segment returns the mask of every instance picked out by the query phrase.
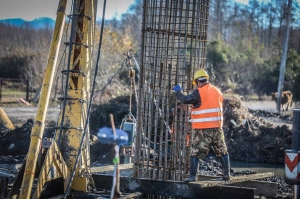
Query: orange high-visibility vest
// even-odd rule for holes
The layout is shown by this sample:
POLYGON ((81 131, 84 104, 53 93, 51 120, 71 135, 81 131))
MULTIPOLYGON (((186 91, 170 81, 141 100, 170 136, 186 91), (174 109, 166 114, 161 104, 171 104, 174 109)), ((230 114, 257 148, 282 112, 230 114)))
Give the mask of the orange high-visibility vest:
POLYGON ((207 84, 198 89, 199 93, 200 93, 201 101, 201 106, 198 108, 193 108, 191 115, 192 128, 196 129, 217 128, 222 127, 223 123, 223 109, 222 111, 223 96, 219 89, 214 86, 210 84, 207 84))

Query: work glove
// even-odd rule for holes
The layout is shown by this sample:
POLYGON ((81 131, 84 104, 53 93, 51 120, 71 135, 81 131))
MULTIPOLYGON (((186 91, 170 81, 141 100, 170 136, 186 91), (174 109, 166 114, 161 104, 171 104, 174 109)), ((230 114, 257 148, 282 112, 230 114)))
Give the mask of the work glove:
POLYGON ((179 92, 181 89, 180 85, 176 85, 173 89, 175 93, 179 92))

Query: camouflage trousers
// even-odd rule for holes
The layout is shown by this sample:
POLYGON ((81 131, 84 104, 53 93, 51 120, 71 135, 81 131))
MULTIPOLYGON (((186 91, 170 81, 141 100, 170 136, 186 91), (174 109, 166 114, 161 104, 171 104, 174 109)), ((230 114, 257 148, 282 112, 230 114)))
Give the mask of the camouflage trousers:
POLYGON ((227 148, 225 141, 224 133, 222 129, 223 128, 213 128, 211 129, 195 129, 193 142, 192 143, 192 148, 191 157, 196 157, 203 160, 205 158, 209 151, 212 146, 213 149, 217 157, 221 157, 226 154, 228 153, 227 148))

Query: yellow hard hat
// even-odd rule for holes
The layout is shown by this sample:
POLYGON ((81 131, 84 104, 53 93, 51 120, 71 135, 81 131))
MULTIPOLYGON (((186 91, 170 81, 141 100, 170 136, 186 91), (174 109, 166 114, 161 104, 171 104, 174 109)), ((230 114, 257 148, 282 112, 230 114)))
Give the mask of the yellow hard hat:
POLYGON ((198 79, 200 80, 204 79, 202 80, 207 79, 209 79, 209 75, 207 73, 204 69, 199 69, 201 70, 196 71, 194 75, 194 78, 192 83, 194 84, 192 85, 196 85, 196 81, 194 80, 198 79))

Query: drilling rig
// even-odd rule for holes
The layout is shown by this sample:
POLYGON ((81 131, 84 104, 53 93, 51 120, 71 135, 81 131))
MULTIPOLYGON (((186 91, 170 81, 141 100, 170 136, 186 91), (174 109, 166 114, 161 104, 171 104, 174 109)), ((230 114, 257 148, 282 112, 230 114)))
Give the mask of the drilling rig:
MULTIPOLYGON (((9 198, 18 198, 22 199, 35 198, 49 198, 50 196, 46 194, 50 184, 54 184, 58 187, 63 187, 62 192, 56 194, 63 194, 61 198, 66 198, 71 191, 88 192, 93 186, 93 182, 90 174, 90 170, 88 114, 88 109, 90 98, 90 84, 91 56, 93 48, 97 0, 74 0, 71 7, 73 13, 69 16, 71 23, 70 39, 65 44, 69 50, 67 70, 61 71, 66 77, 66 82, 62 99, 61 97, 62 105, 57 124, 55 135, 52 139, 43 139, 43 134, 52 85, 55 74, 58 54, 65 23, 65 13, 67 5, 67 0, 60 0, 58 5, 56 21, 53 34, 46 68, 36 115, 34 125, 31 132, 31 139, 28 153, 25 161, 9 194, 9 198)), ((51 190, 47 192, 55 193, 51 190)))

